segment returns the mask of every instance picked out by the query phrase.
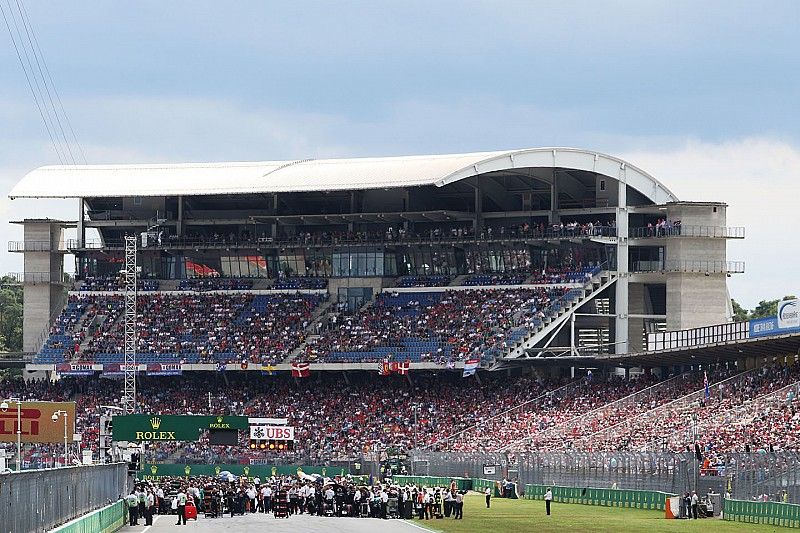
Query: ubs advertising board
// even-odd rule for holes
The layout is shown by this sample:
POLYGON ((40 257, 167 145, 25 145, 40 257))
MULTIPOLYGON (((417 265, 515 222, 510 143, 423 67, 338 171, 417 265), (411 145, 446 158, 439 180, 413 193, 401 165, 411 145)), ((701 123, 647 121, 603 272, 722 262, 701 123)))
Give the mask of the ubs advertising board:
POLYGON ((197 441, 201 430, 240 430, 249 428, 248 417, 238 416, 203 416, 181 415, 141 415, 114 416, 112 420, 112 437, 114 441, 142 442, 147 441, 197 441))
MULTIPOLYGON (((43 402, 21 401, 21 443, 64 443, 64 421, 61 416, 55 423, 51 418, 55 412, 61 410, 67 412, 67 434, 70 441, 75 432, 75 402, 43 402)), ((8 402, 9 406, 5 412, 0 411, 0 442, 16 442, 17 418, 17 402, 8 402)))

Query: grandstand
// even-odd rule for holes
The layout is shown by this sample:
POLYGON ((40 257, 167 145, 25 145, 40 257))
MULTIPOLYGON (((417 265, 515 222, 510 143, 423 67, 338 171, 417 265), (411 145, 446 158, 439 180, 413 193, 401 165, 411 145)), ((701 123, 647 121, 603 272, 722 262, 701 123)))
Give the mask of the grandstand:
MULTIPOLYGON (((24 240, 9 243, 9 251, 22 253, 26 270, 16 276, 24 288, 25 381, 0 381, 0 398, 76 401, 76 426, 84 448, 100 461, 110 449, 103 427, 118 410, 122 376, 126 373, 125 298, 135 292, 137 411, 162 415, 208 414, 285 420, 297 437, 291 450, 252 450, 243 431, 236 445, 213 444, 205 429, 196 441, 151 442, 142 452, 147 463, 262 466, 268 464, 337 465, 379 475, 390 455, 434 475, 478 474, 485 465, 504 464, 501 475, 524 484, 595 482, 627 489, 684 491, 700 486, 750 499, 754 494, 799 501, 800 435, 796 401, 800 388, 800 324, 790 315, 733 323, 726 281, 745 266, 726 257, 727 240, 744 238, 744 228, 727 227, 725 203, 681 201, 653 176, 620 159, 586 150, 552 148, 469 154, 340 160, 210 164, 44 167, 27 174, 12 191, 11 198, 77 198, 78 220, 23 219, 24 240), (139 273, 126 294, 124 237, 136 236, 139 273), (75 260, 74 276, 64 275, 67 257, 75 260)), ((23 449, 23 464, 42 467, 58 461, 52 445, 36 444, 23 449)))
POLYGON ((213 365, 220 362, 287 365, 294 361, 339 365, 342 370, 392 357, 433 368, 477 358, 484 368, 501 368, 556 358, 596 358, 643 352, 648 334, 726 323, 731 317, 726 277, 744 270, 743 263, 727 261, 726 240, 745 236, 743 229, 726 226, 726 204, 680 201, 668 188, 646 172, 617 158, 586 150, 551 148, 451 155, 246 163, 42 167, 26 175, 11 191, 10 198, 77 198, 79 207, 76 221, 22 220, 24 240, 9 243, 9 250, 24 254, 24 350, 36 354, 32 369, 52 370, 61 362, 102 364, 121 362, 121 271, 124 235, 138 236, 139 306, 145 311, 139 325, 141 361, 213 365), (75 278, 65 282, 64 261, 68 254, 75 259, 75 278), (75 228, 78 237, 65 240, 65 230, 75 228))

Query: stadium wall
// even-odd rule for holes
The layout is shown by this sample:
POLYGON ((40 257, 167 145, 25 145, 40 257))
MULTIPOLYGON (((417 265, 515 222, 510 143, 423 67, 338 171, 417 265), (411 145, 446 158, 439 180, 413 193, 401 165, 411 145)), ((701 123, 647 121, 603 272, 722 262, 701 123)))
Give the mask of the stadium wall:
MULTIPOLYGON (((665 510, 667 498, 676 495, 659 491, 631 490, 601 488, 550 486, 553 494, 553 501, 563 503, 632 508, 642 509, 665 510)), ((527 484, 525 490, 523 498, 528 499, 542 500, 548 487, 547 485, 535 485, 527 484)))

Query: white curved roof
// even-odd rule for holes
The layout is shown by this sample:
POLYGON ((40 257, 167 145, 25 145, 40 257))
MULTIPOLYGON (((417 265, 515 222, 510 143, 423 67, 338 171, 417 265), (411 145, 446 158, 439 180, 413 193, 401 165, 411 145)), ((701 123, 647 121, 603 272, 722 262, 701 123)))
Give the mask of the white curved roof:
POLYGON ((19 181, 9 194, 10 198, 58 198, 201 195, 323 191, 384 188, 435 185, 440 187, 456 181, 488 172, 530 167, 565 168, 596 172, 625 182, 657 204, 678 200, 676 196, 651 175, 617 158, 596 152, 569 148, 540 148, 534 149, 442 155, 237 163, 53 166, 40 167, 30 172, 19 181))

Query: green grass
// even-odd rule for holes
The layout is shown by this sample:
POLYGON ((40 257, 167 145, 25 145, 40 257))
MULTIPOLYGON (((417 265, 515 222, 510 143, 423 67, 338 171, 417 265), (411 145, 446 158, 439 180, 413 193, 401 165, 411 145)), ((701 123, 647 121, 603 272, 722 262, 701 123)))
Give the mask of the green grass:
POLYGON ((483 495, 470 494, 465 499, 463 520, 446 519, 422 521, 414 519, 414 523, 435 531, 447 533, 471 533, 478 532, 515 533, 520 532, 535 533, 575 531, 586 532, 642 532, 653 533, 668 532, 729 533, 788 531, 788 528, 774 526, 732 522, 717 519, 689 520, 666 520, 663 511, 657 511, 572 504, 553 503, 550 517, 545 515, 545 505, 543 501, 529 500, 512 500, 492 498, 491 509, 486 509, 483 495))

